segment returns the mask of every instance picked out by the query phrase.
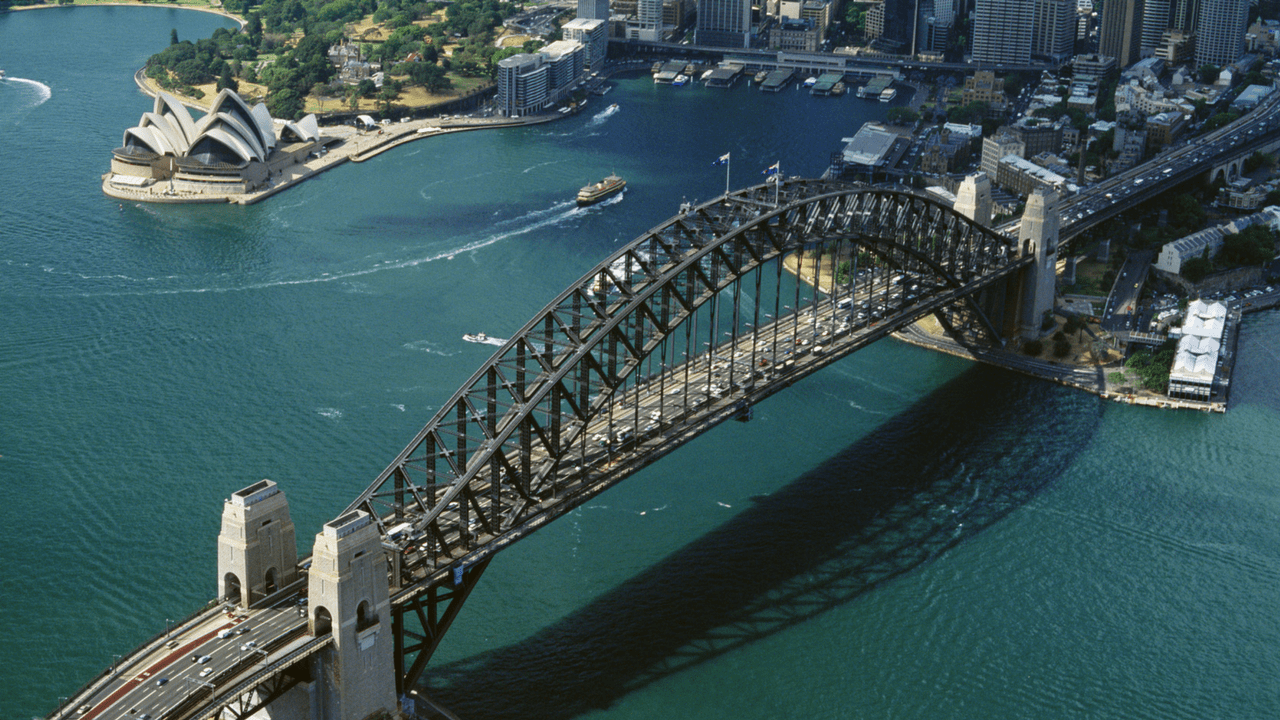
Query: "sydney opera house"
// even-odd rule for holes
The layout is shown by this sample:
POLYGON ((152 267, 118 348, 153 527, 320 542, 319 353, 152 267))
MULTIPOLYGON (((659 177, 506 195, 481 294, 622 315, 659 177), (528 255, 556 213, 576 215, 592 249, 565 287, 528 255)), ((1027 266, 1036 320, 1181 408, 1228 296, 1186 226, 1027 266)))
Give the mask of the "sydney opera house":
POLYGON ((155 97, 154 110, 143 115, 140 124, 125 131, 122 146, 113 151, 110 172, 103 176, 104 193, 121 199, 179 202, 224 201, 265 188, 271 177, 292 164, 303 162, 323 144, 314 114, 295 122, 275 122, 261 102, 251 109, 237 93, 225 89, 216 96, 207 114, 197 121, 175 97, 162 91, 155 97))

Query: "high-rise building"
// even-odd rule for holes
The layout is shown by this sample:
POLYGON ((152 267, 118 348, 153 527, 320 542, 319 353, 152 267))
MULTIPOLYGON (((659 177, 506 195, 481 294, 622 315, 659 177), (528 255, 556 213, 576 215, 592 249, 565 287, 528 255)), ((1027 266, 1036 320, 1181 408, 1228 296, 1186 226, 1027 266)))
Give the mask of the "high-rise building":
POLYGON ((881 6, 883 14, 883 28, 879 36, 873 43, 873 47, 883 52, 899 54, 912 54, 914 50, 913 45, 917 16, 918 0, 884 0, 881 6))
POLYGON ((1187 34, 1195 33, 1199 12, 1199 0, 1171 0, 1170 9, 1170 28, 1179 30, 1187 34))
POLYGON ((1142 27, 1140 41, 1140 54, 1143 58, 1152 57, 1160 46, 1164 32, 1170 28, 1171 10, 1172 0, 1144 0, 1142 19, 1142 27))
POLYGON ((608 36, 608 22, 604 20, 578 18, 565 23, 562 27, 564 39, 578 42, 586 47, 586 64, 589 69, 597 71, 602 68, 607 54, 608 36))
POLYGON ((586 61, 586 48, 580 41, 562 40, 552 43, 535 54, 522 53, 498 61, 498 85, 497 102, 499 114, 510 117, 519 117, 540 111, 561 100, 582 77, 586 61))
POLYGON ((721 47, 746 48, 750 46, 751 28, 751 0, 699 0, 698 4, 695 40, 698 45, 721 47))
POLYGON ((1244 37, 1248 16, 1249 0, 1200 0, 1195 47, 1195 66, 1210 65, 1220 66, 1236 62, 1244 53, 1244 37))
POLYGON ((1057 61, 1064 61, 1073 56, 1076 25, 1076 0, 1033 0, 1031 55, 1057 61))
POLYGON ((1029 63, 1032 41, 1032 23, 1027 21, 1032 14, 1033 0, 975 0, 972 28, 972 56, 975 61, 1001 63, 1029 63))
POLYGON ((627 38, 646 41, 660 41, 664 39, 663 15, 663 0, 637 0, 636 5, 636 16, 627 22, 627 38))
POLYGON ((576 17, 580 19, 596 19, 608 21, 610 16, 609 0, 578 0, 577 5, 577 13, 576 17))
POLYGON ((1140 59, 1143 6, 1143 0, 1110 0, 1103 5, 1100 31, 1099 54, 1115 58, 1118 66, 1122 68, 1127 67, 1140 59))

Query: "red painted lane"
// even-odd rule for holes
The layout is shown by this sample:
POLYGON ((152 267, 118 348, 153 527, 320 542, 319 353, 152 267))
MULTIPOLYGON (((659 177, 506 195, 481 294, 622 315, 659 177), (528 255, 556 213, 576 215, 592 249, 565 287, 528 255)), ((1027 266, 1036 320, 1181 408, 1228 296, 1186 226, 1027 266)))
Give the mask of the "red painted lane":
POLYGON ((193 640, 184 645, 174 648, 170 654, 158 661, 145 671, 131 680, 127 681, 119 688, 97 704, 89 711, 83 715, 79 716, 79 720, 92 720, 102 712, 109 709, 120 699, 143 683, 151 679, 154 674, 176 662, 180 658, 185 656, 187 652, 207 642, 216 636, 222 630, 233 627, 243 620, 231 622, 193 640))

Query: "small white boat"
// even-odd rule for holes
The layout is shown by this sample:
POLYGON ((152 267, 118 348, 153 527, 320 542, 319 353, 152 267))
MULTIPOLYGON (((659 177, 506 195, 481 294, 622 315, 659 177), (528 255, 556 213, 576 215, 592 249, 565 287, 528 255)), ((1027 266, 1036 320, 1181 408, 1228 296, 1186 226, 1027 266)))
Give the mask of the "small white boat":
POLYGON ((487 343, 488 337, 485 333, 481 332, 480 333, 470 334, 464 334, 462 338, 464 341, 476 343, 487 343))
POLYGON ((804 81, 803 85, 806 87, 811 87, 817 83, 818 78, 814 77, 809 77, 804 81))
POLYGON ((608 106, 607 110, 613 112, 611 111, 616 111, 619 109, 619 105, 615 103, 608 106))
POLYGON ((895 97, 897 93, 896 89, 892 88, 887 88, 881 93, 879 98, 880 102, 889 102, 895 97))
POLYGON ((673 79, 672 85, 678 86, 682 86, 686 84, 689 80, 689 76, 682 74, 678 74, 674 80, 673 79))
POLYGON ((5 71, 2 69, 0 69, 0 80, 2 80, 6 79, 5 71))

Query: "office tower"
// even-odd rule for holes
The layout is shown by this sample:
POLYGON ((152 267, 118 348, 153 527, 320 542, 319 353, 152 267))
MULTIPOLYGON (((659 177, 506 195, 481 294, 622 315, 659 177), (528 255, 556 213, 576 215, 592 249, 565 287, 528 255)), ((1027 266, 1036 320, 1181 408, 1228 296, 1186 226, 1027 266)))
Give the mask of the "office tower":
POLYGON ((872 43, 874 48, 883 52, 898 54, 912 54, 914 50, 914 32, 918 21, 917 0, 885 0, 879 7, 882 14, 881 31, 877 38, 872 43))
POLYGON ((1141 37, 1143 9, 1143 0, 1110 0, 1103 5, 1099 54, 1115 58, 1119 68, 1127 67, 1140 59, 1141 37))
POLYGON ((1248 0, 1200 0, 1195 46, 1195 63, 1197 67, 1207 64, 1221 66, 1236 62, 1244 53, 1244 38, 1249 7, 1248 0))
POLYGON ((578 0, 577 5, 577 18, 582 19, 597 19, 606 21, 610 18, 609 0, 578 0))
POLYGON ((716 47, 748 48, 750 44, 751 26, 751 3, 747 0, 699 0, 698 5, 695 38, 697 44, 716 47))
POLYGON ((1073 55, 1075 38, 1076 12, 1076 0, 1033 0, 1031 55, 1057 61, 1067 60, 1073 55))
POLYGON ((1033 9, 1033 0, 976 0, 973 15, 973 25, 972 56, 975 61, 1001 63, 1026 63, 1030 61, 1032 38, 1032 23, 1028 21, 1033 9))
POLYGON ((1199 0, 1171 0, 1170 11, 1170 28, 1179 30, 1187 34, 1195 33, 1199 10, 1199 0))
POLYGON ((1140 54, 1143 58, 1153 56, 1156 49, 1160 47, 1163 33, 1170 28, 1171 0, 1145 0, 1142 17, 1142 27, 1140 39, 1140 54))

